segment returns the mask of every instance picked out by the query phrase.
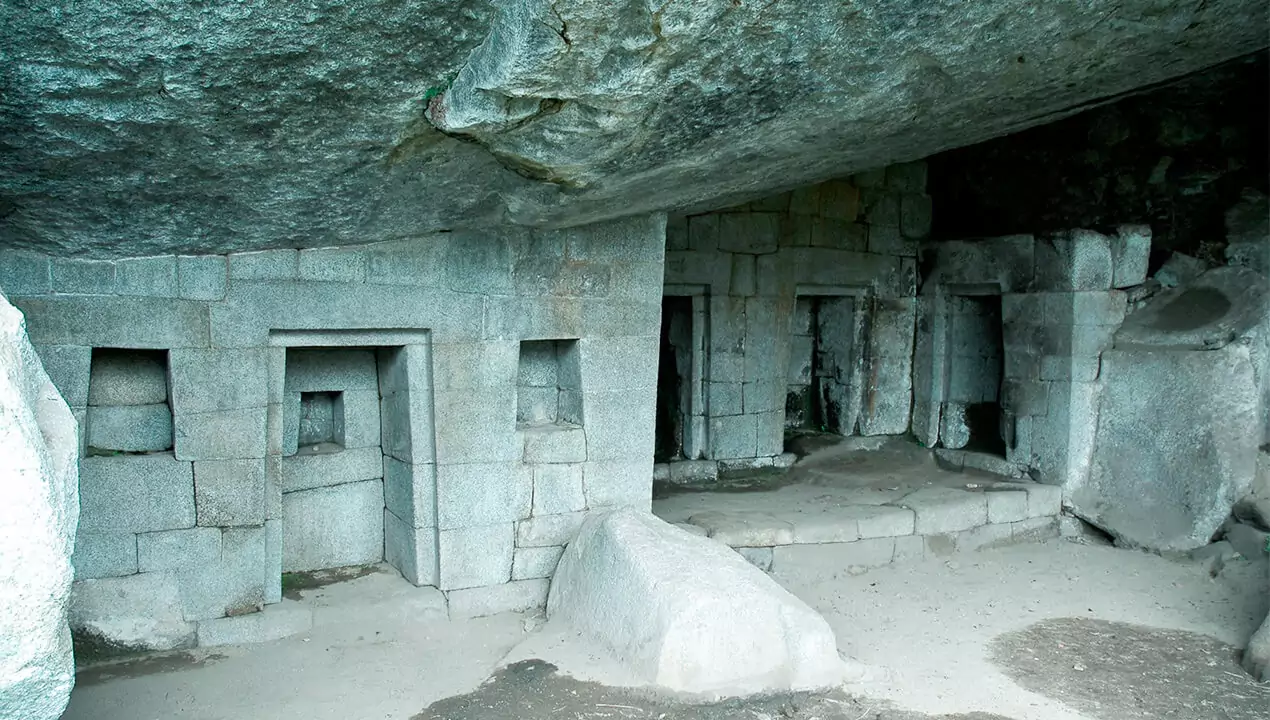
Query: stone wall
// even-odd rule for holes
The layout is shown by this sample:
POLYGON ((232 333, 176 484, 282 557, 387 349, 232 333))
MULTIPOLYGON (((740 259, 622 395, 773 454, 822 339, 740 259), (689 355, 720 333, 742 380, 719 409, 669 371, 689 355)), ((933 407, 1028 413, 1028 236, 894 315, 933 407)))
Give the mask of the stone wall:
POLYGON ((927 446, 964 447, 971 436, 965 415, 972 398, 981 403, 987 390, 999 383, 1000 427, 1008 461, 1048 483, 1070 486, 1087 478, 1097 420, 1101 357, 1126 314, 1128 289, 1145 282, 1151 235, 1145 226, 1125 225, 1114 236, 1083 230, 1040 236, 1020 235, 974 241, 935 242, 922 245, 923 272, 914 369, 914 434, 927 446), (981 363, 977 357, 991 354, 975 348, 984 342, 982 323, 970 324, 980 332, 959 334, 954 331, 964 325, 966 300, 996 296, 1000 296, 1000 329, 1004 358, 981 363), (1000 377, 989 375, 1000 366, 1000 377))
POLYGON ((562 547, 589 509, 649 504, 664 222, 656 216, 562 231, 507 231, 499 236, 450 233, 375 245, 206 256, 79 260, 6 251, 0 258, 0 285, 27 314, 33 343, 90 439, 101 437, 105 368, 124 369, 111 409, 137 407, 170 409, 171 443, 85 445, 81 464, 83 515, 74 558, 79 617, 107 614, 156 619, 146 636, 105 638, 124 646, 177 647, 193 644, 197 624, 252 611, 279 599, 281 572, 386 560, 417 585, 437 585, 456 604, 496 610, 540 604, 562 547))
POLYGON ((695 296, 706 307, 704 357, 699 381, 701 390, 695 413, 705 419, 706 439, 689 458, 764 464, 783 452, 787 395, 806 378, 790 364, 794 353, 811 356, 811 300, 848 300, 855 313, 855 323, 836 323, 854 335, 838 343, 843 351, 833 361, 835 381, 840 386, 832 430, 846 434, 901 434, 908 430, 917 244, 930 233, 931 201, 925 194, 925 165, 914 162, 841 179, 711 213, 672 218, 668 224, 665 283, 667 294, 695 296))

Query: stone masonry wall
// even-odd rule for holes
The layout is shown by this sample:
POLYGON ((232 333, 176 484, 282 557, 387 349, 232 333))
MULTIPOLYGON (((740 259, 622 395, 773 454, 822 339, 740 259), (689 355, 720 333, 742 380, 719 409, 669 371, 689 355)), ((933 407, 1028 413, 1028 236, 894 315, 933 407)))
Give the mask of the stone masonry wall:
POLYGON ((927 446, 962 447, 969 435, 965 422, 966 398, 960 388, 981 386, 997 378, 984 378, 978 364, 954 361, 972 350, 957 345, 952 328, 962 296, 1000 295, 1004 356, 1000 395, 1007 460, 1046 483, 1072 486, 1087 477, 1097 422, 1101 357, 1127 313, 1128 289, 1145 282, 1152 237, 1148 227, 1128 224, 1110 236, 1082 229, 1042 236, 1020 235, 973 241, 934 242, 922 246, 924 274, 919 305, 914 373, 913 433, 927 446), (971 378, 958 373, 979 373, 971 378))
POLYGON ((925 194, 925 165, 913 162, 829 182, 712 213, 673 218, 668 222, 665 282, 669 293, 702 295, 708 306, 701 414, 707 418, 708 438, 698 457, 716 460, 747 460, 760 463, 783 452, 786 398, 790 373, 791 345, 800 341, 793 326, 797 298, 851 296, 863 318, 853 362, 838 364, 849 377, 840 378, 853 394, 838 430, 869 435, 906 433, 909 424, 917 244, 930 233, 931 201, 925 194))
POLYGON ((475 613, 541 604, 560 551, 589 509, 649 504, 665 221, 655 216, 560 231, 508 230, 500 235, 447 233, 374 245, 205 256, 80 260, 9 251, 0 253, 0 286, 27 315, 31 340, 82 426, 89 418, 93 348, 165 351, 174 442, 170 451, 93 453, 80 461, 82 517, 74 558, 79 612, 150 618, 155 631, 129 642, 153 648, 194 644, 197 624, 256 610, 279 599, 284 556, 297 568, 356 559, 388 559, 412 582, 447 590, 451 605, 475 613), (526 426, 517 422, 522 344, 537 340, 572 349, 575 374, 567 387, 580 422, 526 426), (355 540, 313 528, 301 539, 286 525, 325 517, 334 524, 361 523, 355 540), (301 422, 307 439, 322 438, 326 412, 342 424, 323 453, 298 452, 301 422))

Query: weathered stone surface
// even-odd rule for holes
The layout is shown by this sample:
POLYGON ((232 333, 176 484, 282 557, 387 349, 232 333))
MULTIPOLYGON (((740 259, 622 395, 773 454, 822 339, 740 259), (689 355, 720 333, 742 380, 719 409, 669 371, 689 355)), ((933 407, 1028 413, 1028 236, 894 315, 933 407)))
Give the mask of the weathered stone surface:
POLYGON ((919 157, 1047 121, 1095 100, 1184 74, 1264 46, 1265 8, 1251 0, 1214 4, 1060 0, 1039 6, 1022 0, 869 6, 688 4, 662 7, 543 1, 495 9, 484 3, 404 5, 380 1, 305 9, 270 5, 245 13, 177 4, 101 3, 71 6, 63 0, 39 7, 5 6, 0 14, 12 96, 0 126, 10 149, 0 176, 4 235, 17 245, 107 253, 350 244, 373 238, 500 222, 575 223, 674 206, 723 205, 851 171, 919 157), (428 126, 424 106, 437 91, 427 115, 443 129, 478 141, 464 144, 428 126))
POLYGON ((166 402, 158 404, 104 407, 88 407, 86 417, 87 446, 100 449, 129 452, 157 452, 171 450, 173 446, 173 423, 172 414, 166 402))
POLYGON ((76 455, 78 451, 76 424, 72 414, 44 370, 27 337, 22 315, 0 294, 0 608, 0 705, 0 717, 22 720, 56 720, 65 707, 74 681, 74 667, 67 623, 67 608, 73 574, 71 563, 78 511, 76 455))
POLYGON ((93 359, 88 391, 88 404, 95 406, 125 406, 158 404, 168 401, 167 372, 161 353, 120 350, 98 350, 93 359))
POLYGON ((74 585, 69 615, 70 628, 81 638, 108 651, 167 650, 194 646, 195 641, 195 626, 184 620, 176 575, 166 572, 132 574, 126 577, 78 581, 74 585))
POLYGON ((301 571, 380 562, 384 555, 384 509, 382 480, 368 480, 283 494, 284 571, 301 571))
POLYGON ((592 516, 565 552, 552 583, 547 610, 552 622, 561 622, 603 644, 644 681, 677 691, 717 694, 742 694, 832 686, 842 681, 844 669, 832 631, 824 619, 736 553, 715 542, 685 533, 646 512, 627 509, 592 516))
POLYGON ((448 605, 450 618, 454 620, 487 616, 503 612, 523 612, 542 607, 546 604, 549 591, 549 581, 544 578, 514 581, 494 586, 453 590, 447 593, 448 605))
POLYGON ((1089 481, 1069 490, 1073 513, 1115 536, 1122 543, 1157 550, 1187 551, 1206 544, 1253 482, 1260 431, 1257 425, 1258 396, 1247 348, 1236 343, 1215 351, 1110 351, 1103 356, 1105 382, 1089 481))
POLYGON ((1204 350, 1222 347, 1266 320, 1270 297, 1270 283, 1264 275, 1246 268, 1229 267, 1211 269, 1182 286, 1166 290, 1156 295, 1129 317, 1114 335, 1115 349, 1151 348, 1204 350))
POLYGON ((176 461, 169 452, 160 454, 88 457, 80 462, 80 483, 81 525, 84 530, 95 532, 144 532, 194 527, 195 523, 194 487, 191 463, 176 461))

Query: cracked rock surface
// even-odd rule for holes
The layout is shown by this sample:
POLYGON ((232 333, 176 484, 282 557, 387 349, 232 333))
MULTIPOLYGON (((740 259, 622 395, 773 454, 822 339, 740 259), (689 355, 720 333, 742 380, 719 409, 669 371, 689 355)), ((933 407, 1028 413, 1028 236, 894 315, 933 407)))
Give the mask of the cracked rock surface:
POLYGON ((878 0, 874 2, 619 2, 524 0, 489 4, 475 0, 319 0, 301 5, 252 1, 204 6, 183 0, 23 0, 0 8, 0 245, 104 256, 361 243, 493 224, 572 225, 641 212, 716 206, 1005 134, 1265 47, 1268 27, 1263 4, 1250 0, 1210 3, 1169 0, 988 0, 878 0))

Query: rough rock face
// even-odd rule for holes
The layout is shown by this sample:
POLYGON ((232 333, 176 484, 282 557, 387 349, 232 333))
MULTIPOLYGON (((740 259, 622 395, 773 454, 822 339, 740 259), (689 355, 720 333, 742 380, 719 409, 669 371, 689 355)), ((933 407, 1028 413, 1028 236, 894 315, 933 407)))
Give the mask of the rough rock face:
POLYGON ((1258 447, 1262 443, 1264 400, 1261 386, 1265 381, 1261 340, 1267 324, 1266 281, 1262 275, 1242 268, 1222 268, 1206 273, 1192 283, 1160 294, 1129 318, 1115 335, 1115 350, 1103 353, 1100 377, 1102 392, 1092 465, 1087 481, 1072 489, 1069 499, 1074 513, 1113 535, 1121 543, 1155 550, 1186 551, 1206 545, 1240 499, 1248 493, 1257 475, 1258 447))
POLYGON ((628 509, 589 517, 563 555, 552 582, 547 614, 609 647, 639 678, 675 691, 716 695, 819 688, 841 683, 846 667, 837 654, 835 638, 825 619, 726 546, 679 529, 646 512, 628 509))
POLYGON ((77 426, 69 409, 52 384, 28 340, 22 315, 0 294, 0 609, 0 717, 18 720, 56 720, 65 708, 74 680, 72 649, 66 614, 72 579, 71 557, 78 515, 77 458, 77 426))
POLYGON ((0 6, 0 149, 0 236, 8 244, 101 254, 347 244, 502 222, 570 225, 652 210, 717 205, 978 141, 1048 121, 1124 92, 1192 72, 1266 46, 1265 6, 1252 0, 1204 4, 1174 0, 990 0, 986 2, 887 0, 870 3, 603 3, 586 0, 504 2, 496 14, 482 1, 377 0, 292 4, 253 2, 212 7, 174 0, 71 3, 67 0, 33 0, 0 6))

